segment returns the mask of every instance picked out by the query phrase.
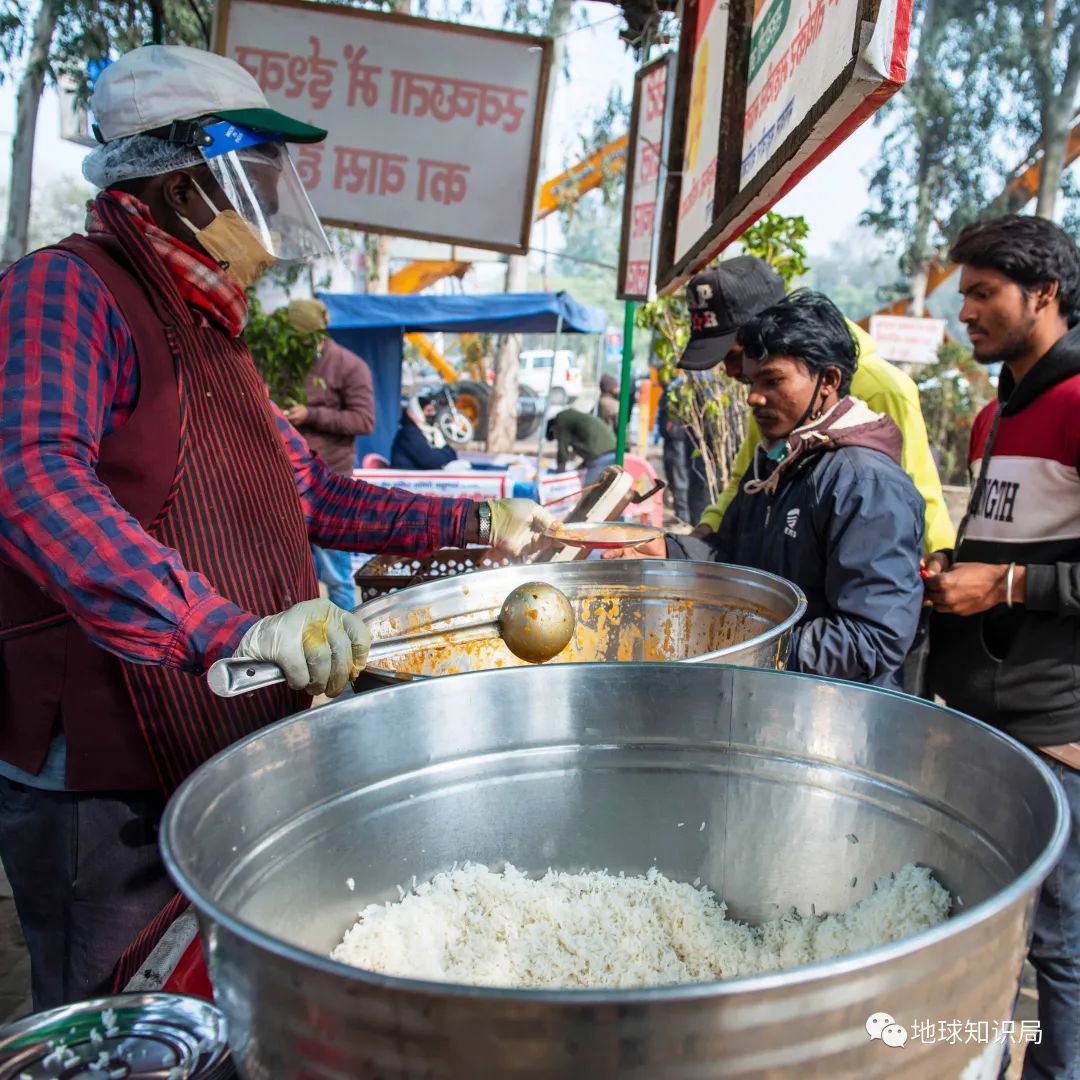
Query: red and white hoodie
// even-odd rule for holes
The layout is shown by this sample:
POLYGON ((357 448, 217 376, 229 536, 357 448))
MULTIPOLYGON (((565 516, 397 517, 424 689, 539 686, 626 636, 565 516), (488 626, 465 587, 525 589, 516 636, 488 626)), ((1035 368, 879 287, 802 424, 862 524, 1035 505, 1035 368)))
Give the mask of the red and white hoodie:
MULTIPOLYGON (((1070 330, 1017 385, 1005 368, 999 386, 1001 417, 982 485, 957 557, 957 562, 1016 563, 1027 568, 1025 603, 1009 609, 1002 605, 971 618, 935 614, 932 621, 930 667, 931 686, 952 706, 991 723, 1031 746, 1050 746, 1080 740, 1080 327, 1070 330)), ((998 402, 981 411, 972 430, 970 455, 973 483, 980 477, 982 459, 998 402)))

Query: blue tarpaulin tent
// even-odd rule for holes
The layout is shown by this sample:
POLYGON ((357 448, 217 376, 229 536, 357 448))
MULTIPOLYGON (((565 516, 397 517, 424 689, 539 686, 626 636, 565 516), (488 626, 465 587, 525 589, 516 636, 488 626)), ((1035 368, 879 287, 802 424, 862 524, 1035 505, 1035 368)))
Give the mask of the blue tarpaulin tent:
POLYGON ((487 333, 555 333, 561 328, 562 333, 601 334, 606 331, 607 317, 605 310, 581 305, 565 292, 434 296, 410 295, 319 294, 329 309, 331 337, 363 358, 371 369, 375 388, 376 426, 374 434, 357 439, 357 460, 372 451, 387 457, 400 420, 401 375, 404 334, 412 332, 487 333))

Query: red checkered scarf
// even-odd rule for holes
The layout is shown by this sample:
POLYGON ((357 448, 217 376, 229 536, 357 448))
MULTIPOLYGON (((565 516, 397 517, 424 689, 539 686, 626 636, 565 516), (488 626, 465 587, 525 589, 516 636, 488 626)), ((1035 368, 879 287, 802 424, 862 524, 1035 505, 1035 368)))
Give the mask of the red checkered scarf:
MULTIPOLYGON (((247 321, 248 303, 244 291, 215 262, 157 226, 145 204, 133 195, 113 190, 97 197, 109 198, 131 214, 137 226, 171 274, 184 301, 222 329, 231 337, 238 337, 243 331, 247 321)), ((89 208, 87 229, 90 234, 107 232, 94 199, 89 208)))

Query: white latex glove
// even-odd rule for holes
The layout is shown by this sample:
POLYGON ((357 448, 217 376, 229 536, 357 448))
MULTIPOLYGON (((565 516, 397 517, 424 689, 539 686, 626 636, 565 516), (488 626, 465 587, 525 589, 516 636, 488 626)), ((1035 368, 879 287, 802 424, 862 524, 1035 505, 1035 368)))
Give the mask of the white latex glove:
POLYGON ((491 542, 493 547, 512 555, 519 555, 547 528, 556 521, 548 511, 530 499, 514 498, 488 501, 492 514, 491 527, 491 542))
POLYGON ((299 603, 281 613, 260 619, 247 631, 237 648, 236 655, 275 663, 282 669, 291 688, 314 695, 324 693, 334 698, 365 668, 371 640, 366 625, 360 617, 337 607, 324 598, 299 603))

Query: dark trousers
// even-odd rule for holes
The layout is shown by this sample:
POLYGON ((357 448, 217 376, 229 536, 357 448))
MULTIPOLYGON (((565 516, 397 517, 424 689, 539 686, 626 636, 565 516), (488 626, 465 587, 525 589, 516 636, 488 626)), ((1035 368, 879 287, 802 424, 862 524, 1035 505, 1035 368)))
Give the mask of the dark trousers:
POLYGON ((697 520, 692 518, 688 497, 690 478, 690 461, 693 448, 689 438, 685 433, 663 436, 663 460, 666 480, 673 497, 675 515, 682 521, 696 526, 697 520))
POLYGON ((696 527, 705 511, 711 503, 704 466, 699 455, 694 455, 691 450, 688 491, 689 517, 688 522, 696 527))
POLYGON ((617 454, 613 451, 593 457, 584 463, 585 475, 583 481, 583 486, 588 486, 598 481, 604 470, 615 464, 617 454))
POLYGON ((0 777, 0 857, 11 885, 18 915, 30 953, 33 1003, 36 1011, 111 992, 113 968, 123 951, 175 893, 158 851, 158 827, 164 802, 160 795, 148 793, 103 795, 39 790, 0 777))
POLYGON ((1050 766, 1064 786, 1071 817, 1069 840, 1062 859, 1043 885, 1034 920, 1033 938, 1029 958, 1036 971, 1041 1039, 1039 1045, 1029 1044, 1024 1059, 1023 1080, 1080 1080, 1080 772, 1055 761, 1050 766))

